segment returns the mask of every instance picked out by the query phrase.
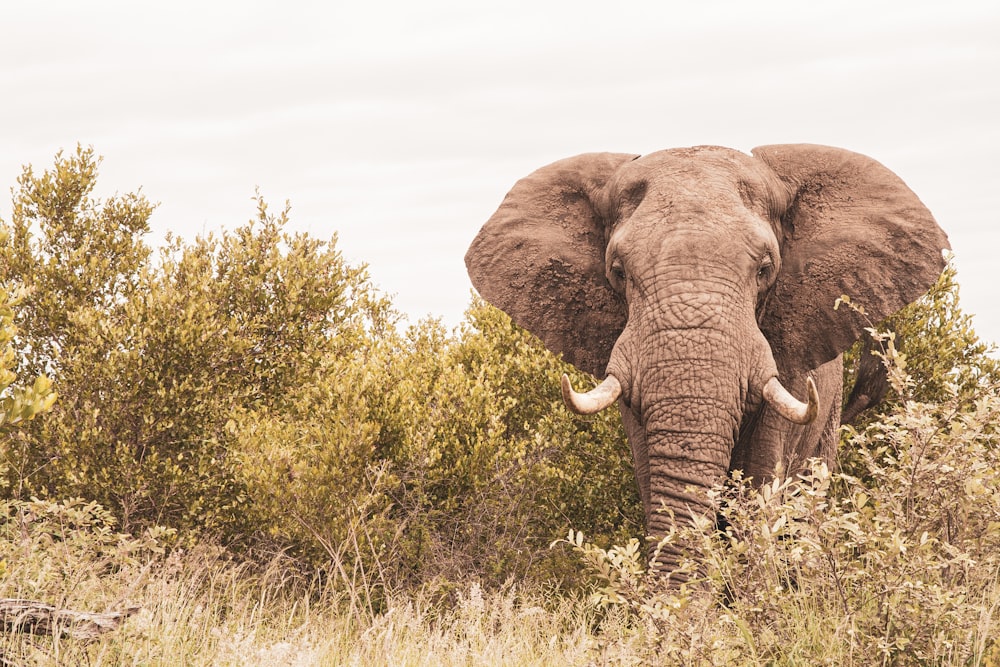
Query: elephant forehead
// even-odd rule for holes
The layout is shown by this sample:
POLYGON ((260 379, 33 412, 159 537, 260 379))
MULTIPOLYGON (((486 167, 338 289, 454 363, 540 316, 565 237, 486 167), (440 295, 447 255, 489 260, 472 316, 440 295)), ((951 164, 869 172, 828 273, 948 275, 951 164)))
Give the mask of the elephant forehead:
POLYGON ((700 147, 668 149, 647 154, 630 163, 623 165, 622 171, 648 171, 654 173, 672 174, 678 176, 706 177, 731 181, 742 173, 755 171, 758 161, 751 156, 729 148, 714 146, 698 146, 700 147))
POLYGON ((783 189, 768 168, 755 158, 730 149, 715 146, 659 151, 623 165, 611 186, 612 197, 618 196, 611 236, 617 249, 626 254, 636 253, 658 262, 666 256, 713 257, 731 252, 758 255, 762 249, 773 245, 780 222, 780 212, 785 206, 783 189))
POLYGON ((664 214, 671 213, 690 215, 711 214, 721 216, 741 208, 748 208, 767 218, 777 218, 787 205, 785 188, 768 167, 755 158, 730 149, 707 147, 703 149, 675 149, 656 152, 622 165, 608 185, 608 191, 611 217, 616 223, 629 216, 641 206, 646 209, 654 208, 664 214))
POLYGON ((755 256, 777 243, 772 223, 758 211, 746 207, 737 197, 722 195, 716 198, 696 199, 677 199, 665 203, 650 199, 643 202, 629 218, 618 225, 612 235, 612 244, 616 251, 649 255, 723 256, 733 252, 748 252, 755 256))

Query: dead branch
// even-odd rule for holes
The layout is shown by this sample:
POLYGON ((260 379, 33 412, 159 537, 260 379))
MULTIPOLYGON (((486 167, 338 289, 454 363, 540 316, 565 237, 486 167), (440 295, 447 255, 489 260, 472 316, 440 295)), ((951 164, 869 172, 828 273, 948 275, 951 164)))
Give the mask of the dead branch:
POLYGON ((57 608, 37 601, 7 598, 0 600, 0 624, 9 632, 59 636, 91 641, 104 633, 117 629, 127 617, 137 612, 140 608, 132 607, 123 611, 102 613, 83 612, 57 608))

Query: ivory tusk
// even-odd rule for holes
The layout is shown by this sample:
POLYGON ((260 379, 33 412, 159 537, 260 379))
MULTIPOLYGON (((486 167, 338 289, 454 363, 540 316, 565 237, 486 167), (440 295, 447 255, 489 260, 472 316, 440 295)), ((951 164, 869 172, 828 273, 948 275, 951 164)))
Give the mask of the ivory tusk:
POLYGON ((613 404, 621 394, 622 389, 619 381, 612 375, 608 375, 597 387, 586 393, 577 393, 573 389, 568 375, 563 374, 561 383, 564 402, 571 411, 581 415, 590 415, 598 412, 613 404))
POLYGON ((811 377, 807 378, 808 403, 803 403, 790 394, 783 386, 777 377, 772 377, 765 385, 762 392, 764 399, 784 418, 796 424, 804 425, 810 423, 816 418, 818 411, 818 394, 815 383, 811 377))

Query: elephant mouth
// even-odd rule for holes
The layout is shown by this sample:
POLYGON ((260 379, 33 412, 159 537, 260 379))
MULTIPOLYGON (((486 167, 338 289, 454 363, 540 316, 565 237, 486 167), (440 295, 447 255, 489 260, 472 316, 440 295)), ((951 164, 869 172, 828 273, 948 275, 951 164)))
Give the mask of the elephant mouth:
MULTIPOLYGON (((807 402, 800 401, 785 389, 776 375, 772 375, 761 389, 761 396, 778 414, 794 424, 805 425, 814 421, 818 413, 819 399, 815 383, 811 377, 807 379, 807 402)), ((578 415, 591 415, 601 411, 615 403, 622 394, 622 383, 611 373, 595 388, 585 393, 579 393, 574 390, 568 375, 563 374, 561 384, 563 399, 569 409, 578 415)))

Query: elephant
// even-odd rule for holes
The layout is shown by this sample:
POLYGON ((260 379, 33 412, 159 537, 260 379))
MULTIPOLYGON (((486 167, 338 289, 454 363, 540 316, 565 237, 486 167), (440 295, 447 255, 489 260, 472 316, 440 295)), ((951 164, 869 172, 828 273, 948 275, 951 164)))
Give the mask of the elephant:
MULTIPOLYGON (((762 484, 778 472, 794 473, 814 456, 833 466, 842 410, 843 354, 868 328, 923 295, 944 268, 948 239, 929 211, 899 177, 874 159, 844 149, 810 144, 765 145, 746 153, 714 145, 672 149, 647 154, 587 153, 548 164, 518 181, 472 242, 464 261, 479 294, 573 365, 604 380, 592 391, 578 393, 564 375, 561 391, 569 409, 588 415, 617 402, 630 446, 648 534, 653 543, 668 532, 676 518, 716 513, 706 491, 737 469, 762 484), (834 308, 841 294, 863 308, 834 308)), ((656 558, 667 567, 680 561, 679 547, 668 545, 656 558)))

